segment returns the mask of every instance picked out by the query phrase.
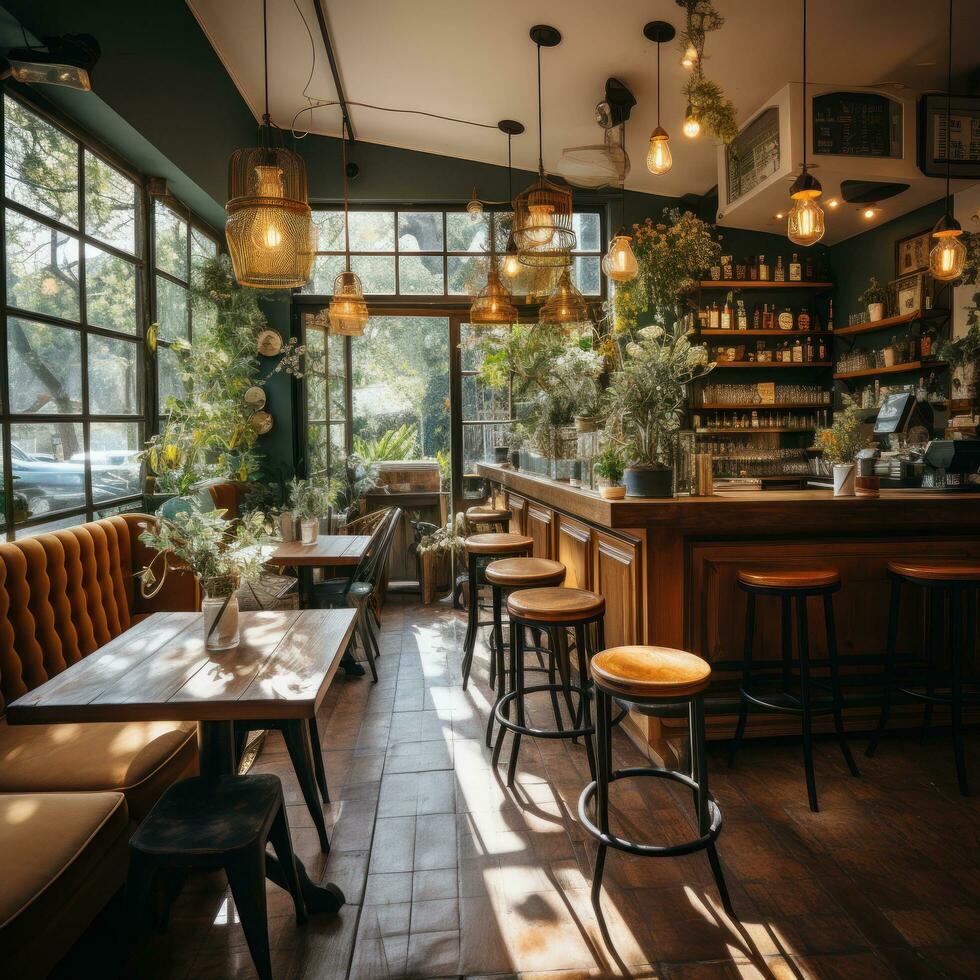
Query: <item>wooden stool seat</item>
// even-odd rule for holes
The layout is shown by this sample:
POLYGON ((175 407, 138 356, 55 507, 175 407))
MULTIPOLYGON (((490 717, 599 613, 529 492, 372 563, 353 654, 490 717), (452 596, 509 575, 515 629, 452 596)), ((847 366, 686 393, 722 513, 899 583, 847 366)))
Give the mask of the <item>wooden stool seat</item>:
POLYGON ((465 513, 466 520, 473 524, 505 524, 509 522, 512 516, 510 509, 498 509, 487 507, 475 506, 467 509, 465 513))
POLYGON ((466 553, 476 555, 502 555, 517 554, 530 551, 533 545, 533 540, 529 537, 511 533, 484 533, 468 536, 464 542, 466 553))
POLYGON ((493 562, 487 566, 485 573, 487 582, 496 586, 527 589, 537 587, 560 586, 563 582, 567 571, 561 562, 546 559, 530 558, 505 558, 493 562))
POLYGON ((605 611, 605 600, 603 596, 589 591, 579 589, 550 587, 521 590, 511 593, 506 602, 509 614, 533 621, 563 623, 569 625, 578 620, 591 620, 605 611))
POLYGON ((615 647, 602 651, 591 660, 592 678, 615 693, 653 699, 686 698, 704 690, 710 682, 712 668, 705 660, 688 652, 657 646, 636 645, 615 647))
POLYGON ((980 582, 980 563, 967 560, 963 561, 952 560, 940 562, 889 562, 887 566, 888 573, 906 578, 940 582, 980 582))
POLYGON ((756 569, 738 569, 737 578, 740 585, 757 588, 774 589, 788 591, 831 588, 840 583, 840 575, 837 569, 831 568, 760 568, 756 569))

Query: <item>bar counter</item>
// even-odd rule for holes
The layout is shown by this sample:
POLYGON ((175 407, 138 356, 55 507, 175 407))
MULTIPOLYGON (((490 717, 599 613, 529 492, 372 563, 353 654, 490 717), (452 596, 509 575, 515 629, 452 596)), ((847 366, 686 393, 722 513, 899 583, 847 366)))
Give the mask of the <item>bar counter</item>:
MULTIPOLYGON (((879 678, 885 647, 889 592, 886 564, 891 560, 980 558, 980 492, 882 489, 880 499, 835 498, 829 490, 787 491, 729 491, 706 497, 602 499, 597 493, 499 466, 480 463, 479 474, 490 482, 496 504, 512 510, 512 529, 533 537, 535 556, 557 558, 567 566, 566 585, 591 589, 606 597, 606 646, 645 642, 695 652, 713 664, 713 681, 708 700, 708 737, 730 737, 734 728, 744 635, 745 596, 735 582, 740 567, 782 566, 797 567, 832 566, 840 570, 843 585, 834 598, 838 645, 846 687, 848 729, 865 731, 876 722, 879 678)), ((781 660, 778 600, 765 598, 758 604, 754 662, 781 660)), ((899 657, 918 658, 923 647, 925 625, 921 598, 907 589, 900 619, 899 657)), ((634 716, 632 735, 661 755, 674 719, 634 716)), ((751 714, 747 735, 798 733, 798 721, 783 715, 751 714)), ((827 657, 822 617, 810 615, 811 656, 818 666, 827 657)), ((909 724, 921 715, 921 707, 895 711, 895 725, 909 724)), ((831 730, 830 717, 816 718, 815 730, 831 730)))

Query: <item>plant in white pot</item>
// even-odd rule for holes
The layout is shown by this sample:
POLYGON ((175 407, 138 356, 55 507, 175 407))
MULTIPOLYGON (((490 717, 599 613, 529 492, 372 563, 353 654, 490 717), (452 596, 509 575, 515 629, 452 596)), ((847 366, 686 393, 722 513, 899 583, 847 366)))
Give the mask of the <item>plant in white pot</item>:
POLYGON ((858 297, 858 302, 866 307, 869 322, 881 321, 884 315, 884 307, 887 297, 886 291, 876 277, 872 276, 867 287, 858 297))
POLYGON ((234 521, 225 520, 224 510, 202 511, 196 505, 169 518, 156 518, 153 524, 145 524, 139 539, 163 558, 163 570, 158 581, 155 571, 156 558, 141 573, 141 592, 149 599, 163 587, 172 556, 174 566, 187 568, 199 579, 202 590, 202 607, 206 648, 213 650, 231 649, 239 644, 239 606, 236 592, 242 583, 258 580, 263 564, 262 546, 271 540, 269 528, 261 512, 254 512, 234 521))
POLYGON ((860 450, 869 447, 871 443, 864 431, 864 423, 859 410, 852 407, 836 414, 832 427, 819 430, 816 435, 815 448, 822 450, 823 460, 833 467, 834 496, 854 496, 855 457, 860 450))
POLYGON ((302 544, 315 544, 319 531, 320 521, 336 505, 337 495, 337 487, 335 483, 315 480, 294 478, 288 485, 290 506, 300 523, 300 539, 302 544))
POLYGON ((683 420, 687 387, 691 382, 706 375, 715 365, 709 362, 705 346, 691 344, 686 335, 678 329, 666 331, 660 326, 649 326, 636 331, 636 339, 626 344, 621 368, 613 373, 605 397, 610 433, 623 449, 629 464, 625 470, 627 496, 662 497, 672 495, 671 443, 683 420))
POLYGON ((617 447, 609 445, 597 456, 594 462, 594 469, 597 476, 600 495, 605 499, 621 499, 625 496, 626 488, 621 485, 624 469, 621 450, 617 447))

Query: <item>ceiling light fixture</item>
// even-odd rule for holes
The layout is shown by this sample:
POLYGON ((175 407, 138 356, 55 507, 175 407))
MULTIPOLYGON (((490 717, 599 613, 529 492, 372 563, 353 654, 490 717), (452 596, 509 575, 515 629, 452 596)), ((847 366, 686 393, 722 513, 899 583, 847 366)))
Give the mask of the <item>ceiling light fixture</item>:
MULTIPOLYGON (((513 232, 509 233, 504 256, 501 263, 501 271, 506 278, 514 279, 521 273, 522 269, 513 232)), ((513 201, 512 180, 512 137, 521 134, 526 130, 522 123, 512 120, 503 120, 498 123, 498 128, 506 134, 508 139, 508 200, 513 201)), ((513 226, 513 214, 510 220, 513 226)))
POLYGON ((584 297, 571 281, 568 268, 564 268, 561 273, 554 291, 542 306, 539 312, 539 323, 543 325, 549 324, 558 325, 565 328, 588 322, 588 305, 584 297))
POLYGON ((789 214, 788 220, 787 237, 794 243, 805 247, 815 244, 823 237, 825 229, 824 214, 818 202, 822 189, 818 180, 808 173, 806 159, 807 137, 806 89, 807 81, 807 0, 803 0, 803 54, 802 119, 803 159, 801 172, 791 187, 791 197, 794 202, 789 214))
POLYGON ((682 129, 685 136, 691 139, 697 138, 700 134, 701 126, 699 119, 692 105, 688 104, 685 113, 685 117, 682 129))
POLYGON ((494 211, 490 211, 490 249, 487 285, 477 294, 470 307, 469 319, 471 324, 486 325, 507 325, 515 323, 518 318, 518 312, 512 300, 511 294, 500 280, 494 243, 496 234, 494 211))
POLYGON ((466 207, 466 211, 470 215, 472 220, 475 221, 483 214, 484 209, 482 201, 479 199, 476 186, 474 187, 471 196, 471 198, 466 207))
POLYGON ((946 118, 944 149, 946 161, 946 181, 945 212, 934 227, 932 233, 935 243, 930 251, 929 264, 930 271, 933 277, 941 281, 950 281, 959 278, 963 272, 966 260, 966 248, 961 239, 963 234, 961 226, 952 213, 952 199, 950 195, 950 167, 949 134, 951 87, 953 0, 949 0, 948 9, 948 42, 947 63, 946 118))
MULTIPOLYGON (((610 243, 609 248, 601 263, 602 272, 613 282, 623 283, 628 282, 635 278, 638 273, 638 264, 631 245, 631 239, 626 231, 623 223, 610 243)), ((621 220, 625 223, 625 180, 621 187, 621 220)), ((624 124, 624 145, 625 143, 625 121, 624 124)))
POLYGON ((91 91, 91 73, 101 54, 100 46, 93 36, 86 34, 42 38, 44 50, 39 47, 26 46, 9 50, 4 58, 0 56, 0 78, 13 77, 16 81, 26 84, 49 84, 85 91, 91 91))
POLYGON ((880 214, 881 210, 876 204, 870 204, 861 209, 862 217, 866 220, 872 220, 880 214))
POLYGON ((661 112, 661 45, 674 39, 676 32, 672 25, 663 21, 653 21, 646 24, 643 30, 644 36, 657 45, 657 125, 650 137, 646 163, 648 171, 657 176, 665 174, 671 169, 672 159, 667 132, 662 128, 660 120, 661 112))
POLYGON ((536 44, 537 62, 539 152, 538 180, 514 198, 512 231, 518 250, 519 261, 524 265, 536 267, 564 268, 571 264, 570 251, 575 247, 576 237, 573 227, 572 195, 570 190, 546 179, 543 164, 543 137, 541 85, 541 47, 555 47, 561 40, 561 33, 548 25, 536 25, 529 31, 531 39, 536 44))
POLYGON ((697 50, 693 44, 689 42, 683 54, 681 62, 682 66, 688 69, 693 68, 693 67, 699 59, 697 50))
POLYGON ((826 203, 828 208, 832 209, 836 209, 840 203, 837 198, 830 198, 826 203))
POLYGON ((774 215, 774 219, 778 221, 784 220, 786 216, 784 212, 778 212, 774 215))
POLYGON ((342 161, 343 173, 345 270, 336 276, 331 300, 328 311, 328 316, 331 333, 344 336, 359 336, 363 335, 369 316, 360 278, 351 270, 349 239, 349 206, 348 173, 346 148, 347 142, 347 132, 346 121, 342 121, 342 161))
POLYGON ((304 285, 309 279, 313 264, 316 242, 316 232, 308 202, 306 167, 302 157, 281 147, 281 132, 272 124, 268 106, 268 29, 266 0, 262 0, 265 110, 259 130, 259 146, 236 150, 229 163, 229 199, 227 205, 226 237, 236 279, 244 287, 285 289, 304 285))

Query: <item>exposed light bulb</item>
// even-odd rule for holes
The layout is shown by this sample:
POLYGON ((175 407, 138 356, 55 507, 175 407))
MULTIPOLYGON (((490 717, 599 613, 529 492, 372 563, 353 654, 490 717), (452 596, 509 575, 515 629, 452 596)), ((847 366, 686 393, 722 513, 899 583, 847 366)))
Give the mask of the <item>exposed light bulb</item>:
POLYGON ((601 264, 603 273, 614 282, 627 282, 635 278, 638 273, 638 264, 634 253, 632 249, 630 237, 621 233, 615 236, 601 264))
POLYGON ((874 205, 870 205, 862 209, 861 215, 866 220, 872 220, 880 213, 880 209, 874 205))
POLYGON ((692 106, 688 104, 683 125, 683 132, 685 136, 692 139, 697 137, 700 134, 701 126, 692 106))
POLYGON ((681 63, 683 67, 691 69, 698 60, 698 54, 697 50, 692 43, 689 43, 683 55, 681 63))
POLYGON ((801 246, 807 246, 817 243, 823 236, 825 228, 823 211, 815 199, 798 199, 789 213, 787 235, 790 240, 801 246))
POLYGON ((827 206, 831 209, 836 209, 840 204, 839 200, 835 198, 831 198, 826 202, 827 206))
POLYGON ((474 221, 478 219, 483 213, 484 209, 482 204, 477 195, 477 190, 475 187, 472 192, 471 198, 466 207, 467 212, 474 221))
POLYGON ((507 253, 504 257, 502 264, 502 270, 503 274, 510 278, 515 278, 520 274, 522 267, 518 257, 516 253, 507 253))
POLYGON ((553 220, 554 206, 550 204, 528 204, 529 217, 524 236, 528 243, 534 246, 544 247, 550 244, 554 236, 554 224, 553 220))
POLYGON ((658 126, 651 135, 646 160, 648 171, 655 175, 661 175, 667 173, 672 167, 672 157, 669 145, 669 137, 665 130, 658 126))
POLYGON ((932 232, 935 243, 930 251, 929 268, 934 278, 944 282, 958 279, 964 271, 966 260, 966 248, 962 240, 962 230, 958 221, 947 213, 936 224, 932 232))

